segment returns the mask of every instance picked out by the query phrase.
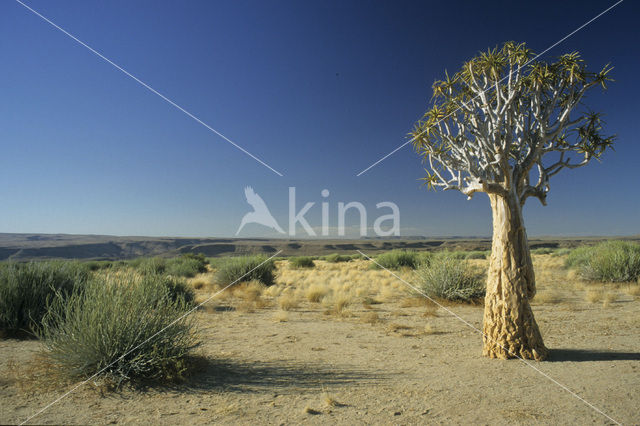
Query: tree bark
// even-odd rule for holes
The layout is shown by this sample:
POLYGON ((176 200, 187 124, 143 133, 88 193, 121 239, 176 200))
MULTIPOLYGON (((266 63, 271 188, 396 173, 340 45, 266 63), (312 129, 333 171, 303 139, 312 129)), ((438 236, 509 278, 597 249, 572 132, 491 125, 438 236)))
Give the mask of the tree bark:
POLYGON ((526 359, 544 360, 548 353, 531 309, 529 301, 535 296, 535 276, 519 201, 514 193, 505 196, 489 194, 493 217, 493 231, 492 250, 488 275, 483 326, 483 356, 504 359, 519 357, 526 359))

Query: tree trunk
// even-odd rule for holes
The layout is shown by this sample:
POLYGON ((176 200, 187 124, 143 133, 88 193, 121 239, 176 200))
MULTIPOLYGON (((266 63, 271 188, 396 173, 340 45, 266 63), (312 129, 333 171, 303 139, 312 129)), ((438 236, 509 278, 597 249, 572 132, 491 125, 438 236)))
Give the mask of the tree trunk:
POLYGON ((519 201, 514 194, 503 196, 489 194, 493 217, 493 231, 492 250, 488 275, 483 326, 483 356, 505 359, 517 357, 527 359, 544 360, 547 356, 547 352, 529 303, 535 294, 535 276, 519 201))

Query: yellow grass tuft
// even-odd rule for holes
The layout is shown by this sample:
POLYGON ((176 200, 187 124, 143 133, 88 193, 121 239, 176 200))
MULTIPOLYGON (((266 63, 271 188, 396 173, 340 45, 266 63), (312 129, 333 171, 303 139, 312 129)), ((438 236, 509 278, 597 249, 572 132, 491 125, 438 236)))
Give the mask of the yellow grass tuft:
POLYGON ((627 293, 632 296, 640 296, 640 284, 630 284, 627 290, 627 293))
POLYGON ((563 302, 564 299, 561 293, 556 289, 551 288, 549 289, 544 289, 536 294, 533 300, 534 303, 551 304, 557 304, 563 302))
POLYGON ((289 319, 289 315, 287 312, 283 311, 276 311, 273 318, 275 322, 287 322, 289 319))
POLYGON ((327 295, 328 291, 325 287, 315 284, 313 284, 307 288, 305 292, 305 296, 309 302, 317 303, 321 302, 323 298, 327 295))
POLYGON ((604 297, 603 303, 602 306, 604 308, 609 308, 611 304, 616 302, 618 298, 618 294, 611 292, 607 292, 604 297))
POLYGON ((604 295, 604 294, 603 290, 599 289, 591 289, 587 291, 585 296, 587 301, 591 303, 596 303, 602 300, 604 295))
POLYGON ((343 312, 352 302, 352 297, 348 294, 344 293, 340 293, 335 296, 334 303, 334 307, 336 312, 339 313, 343 312))
POLYGON ((375 324, 380 322, 380 318, 378 314, 373 311, 369 311, 371 312, 367 312, 361 317, 361 321, 368 324, 375 324))
POLYGON ((233 295, 247 302, 255 302, 261 297, 264 287, 259 281, 252 281, 240 284, 234 287, 233 288, 233 295))
POLYGON ((296 295, 290 292, 288 292, 280 295, 278 299, 278 306, 284 311, 289 311, 294 309, 299 306, 299 300, 296 295))

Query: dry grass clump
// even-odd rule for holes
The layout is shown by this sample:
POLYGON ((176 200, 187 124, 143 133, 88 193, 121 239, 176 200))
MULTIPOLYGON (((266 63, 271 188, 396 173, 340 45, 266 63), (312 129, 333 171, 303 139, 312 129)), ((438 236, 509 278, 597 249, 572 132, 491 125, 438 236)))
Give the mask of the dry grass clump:
POLYGON ((604 308, 609 308, 611 304, 616 302, 618 298, 618 294, 611 292, 607 292, 604 297, 603 303, 602 306, 604 308))
POLYGON ((248 302, 254 302, 259 300, 265 288, 263 284, 257 280, 253 280, 246 283, 242 283, 233 287, 232 288, 232 294, 236 297, 248 302))
POLYGON ((273 317, 275 322, 281 322, 279 323, 286 322, 289 320, 289 315, 287 312, 283 311, 276 311, 273 317))
POLYGON ((362 300, 362 304, 365 309, 373 309, 372 306, 373 305, 381 304, 382 302, 374 298, 369 296, 365 296, 362 300))
POLYGON ((640 279, 637 283, 631 284, 628 286, 627 290, 627 294, 629 294, 631 296, 640 296, 640 279))
POLYGON ((564 299, 561 293, 556 289, 551 288, 547 288, 540 291, 536 294, 533 300, 534 303, 549 304, 554 304, 563 303, 564 299))
POLYGON ((379 292, 379 296, 380 300, 387 302, 393 301, 395 299, 401 295, 397 290, 392 287, 388 286, 386 286, 381 288, 379 292))
POLYGON ((327 294, 329 290, 325 287, 317 284, 312 284, 307 288, 305 292, 305 296, 309 302, 314 303, 320 303, 327 294))
POLYGON ((590 303, 595 303, 599 302, 603 299, 604 293, 604 291, 600 289, 588 289, 585 296, 586 300, 590 303))
POLYGON ((360 318, 363 323, 371 324, 375 324, 380 322, 381 320, 377 312, 371 311, 367 312, 363 315, 360 318))
POLYGON ((277 303, 281 310, 286 311, 290 311, 297 308, 299 305, 299 300, 297 296, 292 292, 285 292, 278 297, 277 303))
POLYGON ((335 310, 338 314, 342 312, 351 304, 353 299, 350 295, 343 293, 339 293, 341 294, 337 294, 334 298, 334 304, 335 310))

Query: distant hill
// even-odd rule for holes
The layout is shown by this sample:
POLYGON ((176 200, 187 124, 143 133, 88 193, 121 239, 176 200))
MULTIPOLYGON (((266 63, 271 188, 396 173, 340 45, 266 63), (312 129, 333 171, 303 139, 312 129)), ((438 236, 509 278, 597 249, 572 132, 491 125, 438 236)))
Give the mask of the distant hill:
MULTIPOLYGON (((189 238, 157 237, 122 237, 102 235, 34 234, 18 234, 0 233, 0 260, 66 259, 111 260, 128 259, 143 256, 175 256, 185 253, 202 253, 209 257, 257 253, 272 254, 282 249, 282 256, 299 255, 323 255, 333 253, 345 253, 352 254, 359 250, 367 254, 396 249, 431 250, 489 250, 491 242, 489 238, 454 237, 446 238, 420 238, 416 237, 385 239, 357 239, 349 240, 337 239, 333 240, 281 239, 189 238)), ((593 243, 603 239, 598 237, 586 237, 564 238, 544 237, 529 240, 532 248, 547 247, 573 247, 587 243, 593 243)), ((640 240, 637 235, 626 239, 640 240)))

